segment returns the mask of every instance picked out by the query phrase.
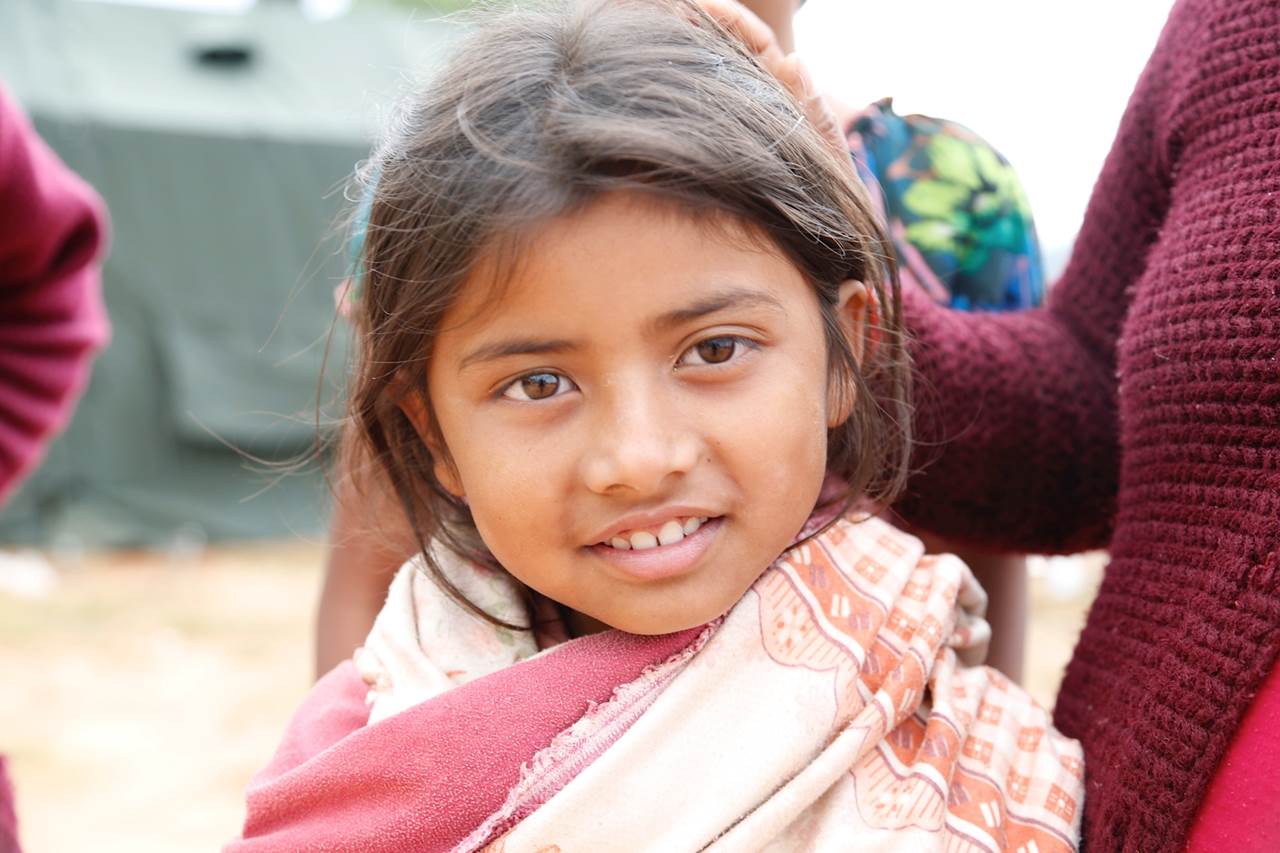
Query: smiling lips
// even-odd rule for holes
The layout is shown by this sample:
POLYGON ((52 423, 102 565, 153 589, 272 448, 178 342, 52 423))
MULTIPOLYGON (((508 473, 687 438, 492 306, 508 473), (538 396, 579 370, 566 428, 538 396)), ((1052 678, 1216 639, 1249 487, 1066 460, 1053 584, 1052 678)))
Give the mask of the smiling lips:
POLYGON ((716 541, 724 523, 724 516, 681 516, 664 522, 655 528, 629 528, 591 547, 590 551, 610 566, 612 571, 629 580, 645 582, 665 581, 688 574, 702 564, 706 555, 716 541))
POLYGON ((695 532, 707 521, 707 517, 688 517, 669 520, 655 530, 643 529, 622 532, 612 537, 604 544, 616 550, 645 550, 657 547, 675 544, 695 532))

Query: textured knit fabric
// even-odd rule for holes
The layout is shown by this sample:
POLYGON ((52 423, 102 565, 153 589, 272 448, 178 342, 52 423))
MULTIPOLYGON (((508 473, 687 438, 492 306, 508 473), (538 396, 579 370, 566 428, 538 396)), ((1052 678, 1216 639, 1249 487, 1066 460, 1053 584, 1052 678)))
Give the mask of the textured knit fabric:
POLYGON ((99 272, 96 261, 104 239, 105 215, 101 203, 91 189, 70 172, 36 135, 15 104, 0 87, 0 503, 24 473, 36 464, 50 435, 64 423, 87 377, 90 356, 107 338, 107 323, 101 297, 99 272))
POLYGON ((1252 702, 1223 760, 1209 785, 1192 828, 1187 853, 1216 853, 1220 851, 1280 851, 1280 763, 1280 744, 1276 741, 1280 728, 1280 666, 1273 666, 1257 696, 1252 702))
POLYGON ((930 465, 915 480, 901 509, 912 521, 947 536, 1018 550, 1058 551, 1107 546, 1112 559, 1060 691, 1055 720, 1065 733, 1083 740, 1086 756, 1086 846, 1096 850, 1172 850, 1182 843, 1208 783, 1280 646, 1280 4, 1272 0, 1181 0, 1174 9, 1129 105, 1090 203, 1069 267, 1042 309, 1011 315, 964 314, 942 310, 920 293, 907 293, 920 378, 920 429, 927 439, 918 462, 930 465))

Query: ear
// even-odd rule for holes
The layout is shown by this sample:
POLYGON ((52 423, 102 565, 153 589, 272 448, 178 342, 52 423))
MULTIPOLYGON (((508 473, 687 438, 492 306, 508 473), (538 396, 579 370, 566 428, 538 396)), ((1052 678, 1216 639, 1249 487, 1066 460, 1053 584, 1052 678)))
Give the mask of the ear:
POLYGON ((866 353, 870 318, 874 312, 874 297, 868 287, 860 281, 848 280, 841 284, 838 292, 837 311, 851 350, 860 366, 866 353))
POLYGON ((446 490, 458 498, 465 498, 465 494, 461 481, 436 433, 431 427, 429 409, 423 396, 418 390, 409 390, 400 395, 397 404, 413 426, 419 437, 427 446, 433 458, 433 473, 446 490))
MULTIPOLYGON (((836 309, 839 324, 856 362, 861 365, 867 349, 868 321, 873 309, 871 304, 873 300, 870 289, 861 281, 851 279, 842 283, 838 290, 836 309)), ((855 402, 855 391, 850 383, 830 383, 828 390, 828 427, 833 429, 846 421, 852 413, 855 402)))

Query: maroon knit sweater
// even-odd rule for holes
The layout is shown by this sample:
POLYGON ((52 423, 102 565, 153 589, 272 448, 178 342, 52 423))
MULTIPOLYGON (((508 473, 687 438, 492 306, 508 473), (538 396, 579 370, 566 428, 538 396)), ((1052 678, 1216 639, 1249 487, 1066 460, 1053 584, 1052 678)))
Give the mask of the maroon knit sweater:
POLYGON ((902 511, 913 522, 954 538, 1018 551, 1065 551, 1107 546, 1112 559, 1059 693, 1055 719, 1062 731, 1083 741, 1086 755, 1085 839, 1092 851, 1173 850, 1182 846, 1203 793, 1252 697, 1280 649, 1280 3, 1275 0, 1180 0, 1133 95, 1095 190, 1071 261, 1043 309, 1019 314, 967 314, 942 310, 921 294, 906 294, 919 374, 920 433, 943 445, 924 449, 902 511))
POLYGON ((34 468, 52 434, 64 425, 87 379, 93 354, 108 338, 108 324, 102 300, 98 259, 106 237, 106 212, 93 190, 66 168, 40 139, 9 94, 0 85, 0 505, 24 474, 34 468))

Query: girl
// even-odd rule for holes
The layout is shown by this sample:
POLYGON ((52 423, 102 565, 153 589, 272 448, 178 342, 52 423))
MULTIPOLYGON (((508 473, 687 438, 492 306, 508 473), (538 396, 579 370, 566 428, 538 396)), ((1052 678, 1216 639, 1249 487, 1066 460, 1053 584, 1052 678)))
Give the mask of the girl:
MULTIPOLYGON (((1033 307, 1042 301, 1044 286, 1038 242, 1023 190, 1007 161, 987 143, 954 122, 917 115, 897 116, 887 98, 860 111, 837 108, 845 141, 892 243, 904 287, 919 286, 944 304, 986 311, 1033 307)), ((394 498, 378 482, 358 484, 342 469, 336 471, 328 553, 316 621, 316 679, 350 656, 368 634, 397 568, 420 551, 394 498)), ((988 595, 987 620, 993 629, 986 662, 1014 680, 1021 681, 1027 599, 1025 566, 1022 557, 924 538, 928 549, 960 555, 988 595)), ((781 53, 793 52, 793 16, 802 0, 741 0, 772 31, 781 53)), ((363 197, 357 211, 350 246, 353 267, 359 258, 371 197, 363 197)), ((339 286, 345 319, 360 287, 339 286)), ((965 423, 951 426, 962 432, 965 423)))
POLYGON ((719 22, 687 2, 572 0, 508 12, 476 30, 431 88, 411 102, 369 171, 376 177, 363 257, 362 350, 350 399, 361 458, 380 466, 414 528, 422 553, 400 571, 363 650, 316 685, 270 765, 252 782, 243 839, 231 849, 759 849, 1073 849, 1082 793, 1079 751, 1014 684, 976 665, 986 640, 982 593, 956 558, 924 556, 919 542, 860 511, 891 499, 904 477, 908 443, 908 374, 892 262, 848 161, 805 116, 809 85, 795 62, 765 49, 754 22, 718 4, 719 22), (725 28, 746 39, 789 87, 783 88, 725 28))

